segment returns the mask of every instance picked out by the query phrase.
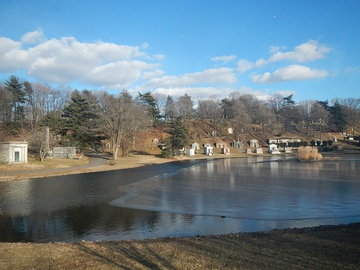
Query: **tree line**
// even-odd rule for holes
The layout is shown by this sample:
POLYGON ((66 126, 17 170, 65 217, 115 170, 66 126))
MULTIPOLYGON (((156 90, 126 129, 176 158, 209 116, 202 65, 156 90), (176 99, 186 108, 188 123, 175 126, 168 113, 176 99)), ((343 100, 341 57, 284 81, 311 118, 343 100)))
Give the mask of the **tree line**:
POLYGON ((132 96, 126 89, 117 94, 112 94, 102 91, 76 90, 63 86, 56 87, 38 82, 32 83, 22 80, 14 75, 0 83, 0 120, 2 139, 23 135, 31 144, 31 148, 38 152, 40 156, 48 151, 45 136, 45 127, 50 130, 53 145, 75 146, 82 151, 88 148, 96 151, 104 140, 110 141, 113 157, 116 160, 121 149, 121 155, 127 155, 129 149, 135 149, 139 134, 150 128, 157 130, 166 127, 171 139, 166 141, 167 149, 173 150, 181 148, 187 144, 189 139, 189 129, 196 123, 202 122, 208 126, 212 136, 221 136, 221 125, 231 122, 235 134, 250 134, 255 130, 265 136, 275 133, 300 132, 310 136, 314 127, 319 130, 338 132, 346 131, 355 134, 360 122, 360 98, 336 98, 330 101, 326 100, 307 100, 295 102, 292 95, 286 96, 276 94, 266 100, 262 100, 251 94, 231 93, 228 97, 222 98, 215 96, 208 98, 200 99, 195 103, 188 94, 176 98, 169 95, 159 94, 153 94, 149 91, 132 96))

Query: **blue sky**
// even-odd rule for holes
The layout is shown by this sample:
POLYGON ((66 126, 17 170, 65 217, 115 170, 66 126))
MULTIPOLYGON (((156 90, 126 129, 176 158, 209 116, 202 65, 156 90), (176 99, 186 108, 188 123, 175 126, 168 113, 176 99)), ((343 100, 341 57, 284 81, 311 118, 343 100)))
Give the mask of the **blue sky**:
POLYGON ((144 0, 140 1, 104 0, 0 0, 0 78, 3 82, 11 75, 16 75, 25 80, 47 83, 54 85, 67 85, 77 89, 104 90, 115 93, 127 88, 132 94, 149 91, 178 97, 187 93, 194 101, 214 96, 222 98, 235 91, 253 94, 263 100, 276 93, 284 95, 294 94, 294 100, 330 100, 336 98, 359 97, 360 71, 360 0, 281 0, 277 1, 263 0, 206 0, 180 0, 144 0))

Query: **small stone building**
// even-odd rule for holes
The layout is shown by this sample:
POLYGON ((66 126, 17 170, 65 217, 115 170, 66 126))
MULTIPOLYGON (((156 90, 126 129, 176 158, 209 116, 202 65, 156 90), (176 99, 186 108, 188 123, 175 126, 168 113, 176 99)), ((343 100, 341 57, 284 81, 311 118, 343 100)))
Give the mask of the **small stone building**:
POLYGON ((0 161, 4 163, 27 163, 28 161, 27 157, 28 153, 28 143, 25 141, 22 142, 18 141, 11 141, 7 142, 0 142, 0 161))
POLYGON ((215 144, 214 144, 216 148, 223 148, 227 147, 227 145, 224 141, 218 140, 220 141, 215 142, 215 144))
POLYGON ((244 148, 244 144, 243 142, 239 140, 237 141, 234 140, 231 144, 232 147, 235 148, 242 149, 244 148))
POLYGON ((278 149, 276 144, 269 144, 268 149, 269 153, 274 154, 280 154, 279 150, 278 149))
POLYGON ((53 153, 52 153, 54 158, 66 158, 70 159, 71 158, 75 158, 76 156, 76 147, 54 147, 53 149, 53 153))
POLYGON ((258 148, 259 147, 259 143, 257 139, 254 139, 250 140, 249 144, 251 148, 258 148))
POLYGON ((191 149, 194 149, 196 152, 200 150, 200 146, 199 143, 195 142, 191 144, 191 149))
POLYGON ((204 144, 204 154, 207 155, 211 156, 214 155, 213 150, 213 146, 212 146, 209 144, 204 144))
POLYGON ((186 149, 186 155, 189 156, 194 156, 195 154, 195 149, 191 148, 190 149, 186 149))
POLYGON ((223 148, 222 149, 222 154, 229 155, 230 155, 230 148, 229 147, 225 147, 223 148))

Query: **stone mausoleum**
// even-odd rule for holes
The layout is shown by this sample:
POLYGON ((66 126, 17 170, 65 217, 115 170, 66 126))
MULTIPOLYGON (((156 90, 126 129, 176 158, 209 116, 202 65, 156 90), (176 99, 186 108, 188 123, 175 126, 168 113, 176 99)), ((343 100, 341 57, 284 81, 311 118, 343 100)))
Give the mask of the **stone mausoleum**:
POLYGON ((28 142, 24 141, 10 141, 6 142, 0 142, 0 162, 5 163, 27 163, 28 161, 28 142))

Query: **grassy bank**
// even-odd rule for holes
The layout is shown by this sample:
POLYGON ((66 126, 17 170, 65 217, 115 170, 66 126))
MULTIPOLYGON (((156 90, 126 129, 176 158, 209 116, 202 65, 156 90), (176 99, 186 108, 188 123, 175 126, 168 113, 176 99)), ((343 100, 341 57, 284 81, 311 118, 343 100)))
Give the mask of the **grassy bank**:
POLYGON ((194 237, 190 238, 171 238, 135 241, 90 242, 34 244, 26 243, 0 243, 0 269, 7 269, 360 269, 360 223, 347 225, 333 226, 323 226, 311 228, 278 230, 267 232, 194 237))

